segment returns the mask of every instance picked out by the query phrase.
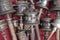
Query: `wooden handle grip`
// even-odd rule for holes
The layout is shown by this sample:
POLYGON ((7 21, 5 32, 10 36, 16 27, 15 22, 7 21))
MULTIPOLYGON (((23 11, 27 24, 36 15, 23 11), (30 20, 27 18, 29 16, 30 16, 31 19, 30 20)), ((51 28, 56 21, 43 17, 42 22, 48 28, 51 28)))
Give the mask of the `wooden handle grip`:
POLYGON ((9 28, 11 33, 12 39, 13 40, 17 40, 17 38, 15 32, 13 25, 11 21, 8 21, 9 28))
POLYGON ((39 28, 37 24, 35 27, 37 36, 38 40, 42 40, 41 39, 39 31, 39 28))
POLYGON ((56 36, 56 40, 59 40, 60 39, 59 36, 59 29, 57 29, 56 36))

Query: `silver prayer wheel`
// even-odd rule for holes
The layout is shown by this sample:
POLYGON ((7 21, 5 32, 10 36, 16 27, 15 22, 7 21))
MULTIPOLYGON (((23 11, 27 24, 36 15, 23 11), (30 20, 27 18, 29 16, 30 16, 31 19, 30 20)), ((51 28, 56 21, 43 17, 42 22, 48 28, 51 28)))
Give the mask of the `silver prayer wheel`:
POLYGON ((51 25, 50 21, 51 23, 51 18, 43 18, 42 21, 41 25, 42 23, 42 30, 47 31, 51 31, 51 25))
POLYGON ((39 0, 39 2, 37 2, 37 6, 41 7, 42 8, 48 9, 48 5, 51 0, 39 0))
POLYGON ((23 13, 27 10, 28 6, 28 2, 21 0, 17 2, 16 5, 18 6, 17 9, 17 15, 23 15, 23 13))
POLYGON ((49 36, 48 32, 51 31, 51 18, 47 17, 40 20, 42 20, 42 26, 41 24, 42 28, 41 28, 44 32, 44 40, 47 40, 49 36))
POLYGON ((13 9, 11 0, 0 0, 0 15, 10 13, 16 11, 14 10, 13 9))
POLYGON ((37 17, 37 12, 29 12, 25 14, 24 20, 24 24, 31 25, 38 24, 39 23, 37 17))

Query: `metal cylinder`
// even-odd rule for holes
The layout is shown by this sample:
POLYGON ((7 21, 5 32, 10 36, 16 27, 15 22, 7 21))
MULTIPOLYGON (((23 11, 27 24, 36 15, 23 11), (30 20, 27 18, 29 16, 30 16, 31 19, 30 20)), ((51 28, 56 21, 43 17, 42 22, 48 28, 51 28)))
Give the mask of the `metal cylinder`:
POLYGON ((28 9, 28 2, 21 0, 17 2, 16 5, 18 6, 17 11, 17 13, 20 13, 17 15, 21 14, 19 15, 23 15, 23 12, 26 11, 27 7, 28 9))
POLYGON ((51 23, 51 18, 43 18, 42 21, 41 25, 42 23, 42 30, 47 31, 51 31, 51 25, 50 21, 51 23))
POLYGON ((10 13, 16 11, 14 10, 13 9, 13 8, 11 0, 0 0, 0 15, 10 13))
POLYGON ((24 19, 24 24, 32 25, 37 24, 39 23, 36 15, 38 13, 36 12, 29 12, 31 13, 26 13, 24 19))

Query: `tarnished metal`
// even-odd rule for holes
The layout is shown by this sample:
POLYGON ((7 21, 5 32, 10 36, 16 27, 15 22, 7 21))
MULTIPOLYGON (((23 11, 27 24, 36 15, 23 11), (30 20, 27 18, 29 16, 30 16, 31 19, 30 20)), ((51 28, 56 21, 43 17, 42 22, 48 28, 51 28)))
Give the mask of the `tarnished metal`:
POLYGON ((28 2, 25 0, 19 0, 19 2, 18 0, 16 4, 17 6, 17 11, 16 16, 17 14, 20 18, 20 24, 19 25, 21 26, 18 26, 18 30, 19 32, 17 34, 19 40, 28 40, 25 32, 27 31, 25 29, 24 31, 23 25, 25 27, 23 23, 23 16, 26 11, 28 8, 28 2))
POLYGON ((37 17, 37 12, 29 12, 25 14, 24 23, 24 24, 35 25, 33 24, 38 24, 39 23, 37 17))
POLYGON ((49 0, 40 0, 37 2, 37 6, 41 7, 42 8, 48 9, 48 3, 51 1, 49 0))
POLYGON ((13 8, 11 0, 0 0, 0 15, 10 13, 16 11, 14 10, 13 9, 13 8))
POLYGON ((50 18, 46 17, 48 18, 43 18, 42 21, 42 30, 47 31, 51 31, 51 18, 50 18))
POLYGON ((17 11, 17 15, 23 15, 23 13, 27 10, 28 6, 28 2, 21 0, 17 2, 16 5, 18 6, 17 11))

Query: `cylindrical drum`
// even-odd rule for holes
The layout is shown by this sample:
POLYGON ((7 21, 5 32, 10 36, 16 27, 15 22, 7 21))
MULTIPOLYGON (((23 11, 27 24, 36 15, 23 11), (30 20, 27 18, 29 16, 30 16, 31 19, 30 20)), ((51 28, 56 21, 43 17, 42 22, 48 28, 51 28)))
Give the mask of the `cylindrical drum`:
POLYGON ((26 11, 27 7, 28 9, 28 2, 22 0, 20 1, 19 1, 15 4, 18 6, 17 11, 17 13, 20 13, 17 15, 21 14, 19 15, 23 15, 23 12, 26 11))
POLYGON ((47 31, 51 31, 51 18, 45 18, 41 19, 42 23, 41 22, 42 26, 42 30, 47 31))
POLYGON ((13 9, 11 0, 0 0, 0 15, 13 12, 14 10, 13 9))
POLYGON ((0 20, 0 40, 12 40, 10 32, 8 27, 7 26, 6 22, 4 21, 6 20, 0 20))
POLYGON ((28 12, 30 13, 26 13, 24 19, 24 24, 32 25, 37 24, 39 23, 37 18, 37 14, 36 16, 37 12, 28 12))

